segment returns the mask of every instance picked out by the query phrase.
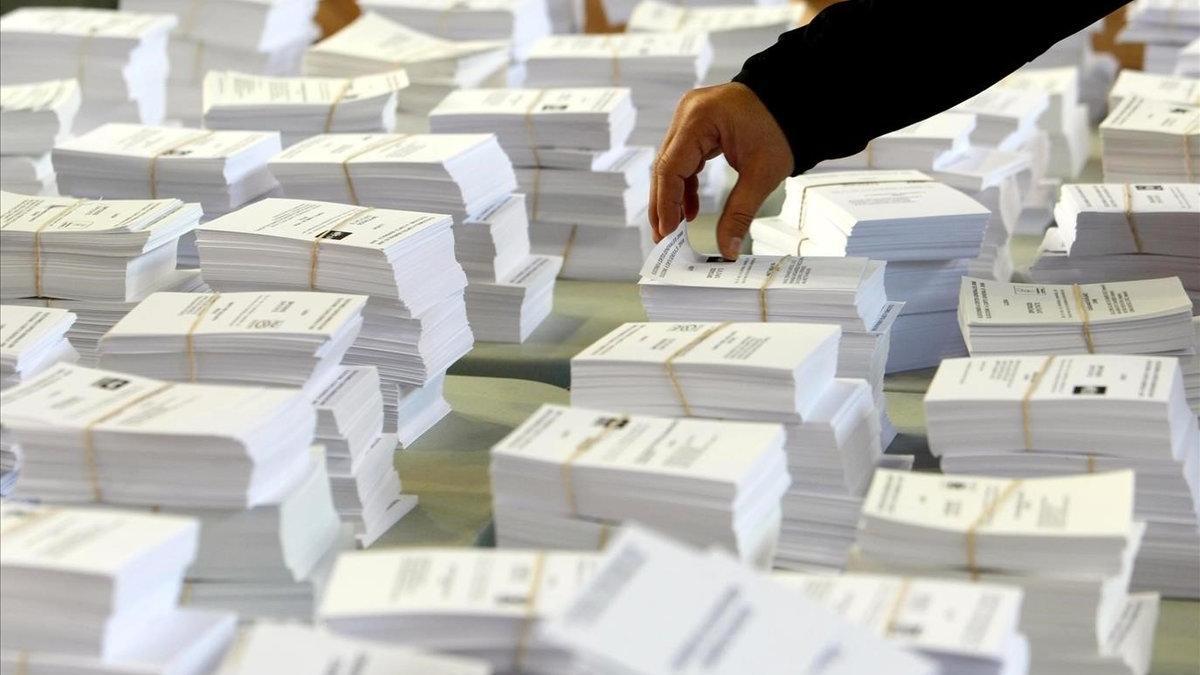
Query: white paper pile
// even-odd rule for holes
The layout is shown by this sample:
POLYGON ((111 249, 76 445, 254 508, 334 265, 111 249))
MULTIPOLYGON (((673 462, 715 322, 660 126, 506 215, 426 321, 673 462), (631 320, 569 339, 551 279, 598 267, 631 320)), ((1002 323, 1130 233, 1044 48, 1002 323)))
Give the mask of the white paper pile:
POLYGON ((170 74, 168 80, 168 110, 171 117, 190 125, 198 125, 202 114, 200 93, 205 74, 209 69, 237 68, 241 71, 261 75, 287 76, 298 74, 304 48, 317 36, 313 21, 318 4, 316 0, 119 0, 121 9, 174 15, 179 21, 170 39, 170 74))
POLYGON ((122 303, 143 297, 173 275, 176 264, 176 246, 179 236, 194 229, 201 216, 200 206, 175 199, 145 200, 91 200, 60 197, 36 197, 0 192, 0 299, 42 297, 122 303))
POLYGON ((976 118, 976 125, 971 135, 972 145, 1011 151, 1020 149, 1039 128, 1039 120, 1049 107, 1049 95, 1045 92, 1032 89, 1023 90, 997 86, 989 89, 955 106, 954 110, 974 114, 976 118))
POLYGON ((1121 665, 1122 655, 1105 653, 1106 645, 1118 625, 1127 601, 1130 571, 1145 525, 1133 519, 1134 472, 1125 471, 1062 477, 1013 480, 963 475, 904 473, 879 470, 864 503, 852 567, 908 576, 938 576, 1019 586, 1025 591, 1020 628, 1030 642, 1031 672, 1097 672, 1086 667, 1097 661, 1121 665))
POLYGON ((172 673, 180 675, 201 675, 215 668, 234 636, 236 617, 231 613, 180 609, 176 603, 184 570, 197 552, 197 523, 191 519, 126 511, 32 506, 6 502, 0 505, 0 531, 5 539, 0 564, 4 580, 0 618, 0 666, 8 673, 94 673, 100 675, 136 673, 172 673))
POLYGON ((667 33, 660 32, 598 35, 559 35, 546 38, 535 44, 528 58, 526 86, 535 87, 627 87, 632 90, 633 103, 637 110, 637 124, 630 141, 637 145, 657 146, 665 134, 680 96, 703 82, 712 60, 712 47, 705 33, 667 33))
POLYGON ((152 293, 99 340, 99 367, 164 380, 244 385, 260 385, 301 388, 311 397, 327 385, 362 327, 366 296, 290 291, 231 293, 152 293))
POLYGON ((519 67, 534 42, 554 32, 571 32, 552 30, 547 0, 364 0, 360 5, 364 11, 376 13, 392 21, 433 36, 455 41, 489 40, 510 42, 514 60, 519 67))
POLYGON ((281 150, 279 132, 245 131, 224 131, 144 126, 128 124, 107 124, 89 133, 56 146, 52 154, 60 191, 80 197, 154 199, 169 195, 188 201, 199 202, 207 219, 227 213, 272 191, 278 184, 267 168, 267 161, 281 150))
POLYGON ((972 113, 956 111, 947 111, 871 140, 864 149, 855 155, 824 161, 817 165, 816 170, 906 169, 939 170, 960 159, 970 150, 971 136, 976 126, 976 116, 972 113))
POLYGON ((52 146, 68 137, 81 103, 79 83, 72 79, 65 79, 0 87, 0 190, 36 195, 57 193, 50 155, 52 146))
MULTIPOLYGON (((640 5, 643 0, 604 0, 602 4, 607 22, 611 25, 617 26, 630 23, 635 9, 640 5)), ((734 6, 749 8, 781 5, 786 4, 785 0, 694 0, 687 2, 677 2, 673 4, 694 8, 723 8, 734 6)), ((570 32, 582 32, 582 25, 575 31, 564 31, 556 29, 555 33, 570 32)), ((759 48, 767 46, 768 42, 762 44, 759 48)), ((773 36, 769 42, 775 41, 773 36)))
POLYGON ((1200 37, 1198 37, 1180 50, 1172 73, 1177 76, 1192 78, 1200 78, 1200 37))
POLYGON ((1102 160, 1105 181, 1112 183, 1150 182, 1200 182, 1200 107, 1189 106, 1128 96, 1101 122, 1102 160))
POLYGON ((0 21, 0 80, 8 85, 74 78, 81 88, 82 104, 75 122, 75 131, 83 132, 103 123, 117 121, 159 125, 164 119, 166 103, 167 57, 168 32, 177 24, 175 18, 168 15, 73 7, 28 7, 9 12, 0 21))
POLYGON ((1118 60, 1112 53, 1096 51, 1092 46, 1093 34, 1104 31, 1104 21, 1101 20, 1053 45, 1025 66, 1022 71, 1037 70, 1064 67, 1073 67, 1080 70, 1080 99, 1087 106, 1090 123, 1095 124, 1105 115, 1107 108, 1105 100, 1120 67, 1118 60))
POLYGON ((1194 413, 1186 402, 1182 375, 1176 359, 1123 355, 1080 355, 1072 356, 989 357, 945 360, 931 383, 925 403, 930 448, 946 472, 1024 478, 1095 471, 1130 469, 1136 473, 1134 514, 1148 526, 1134 569, 1134 584, 1141 589, 1194 598, 1200 595, 1200 533, 1197 529, 1200 485, 1195 472, 1200 464, 1200 438, 1194 413))
POLYGON ((212 129, 280 131, 283 148, 311 136, 332 132, 388 133, 394 130, 398 96, 409 84, 405 70, 351 78, 273 77, 247 74, 235 71, 210 71, 203 80, 203 121, 206 128, 212 129))
POLYGON ((467 279, 455 259, 450 216, 350 206, 324 202, 284 199, 267 199, 205 224, 197 233, 205 280, 217 291, 308 290, 369 295, 359 339, 348 351, 345 365, 376 365, 383 383, 388 432, 419 417, 425 428, 409 427, 400 433, 402 443, 415 438, 448 411, 440 392, 440 378, 452 363, 471 349, 473 341, 462 298, 467 279), (401 394, 414 395, 404 417, 398 418, 401 394), (401 392, 401 387, 423 387, 435 385, 424 397, 415 391, 401 392))
POLYGON ((1090 135, 1088 106, 1080 102, 1080 68, 1076 66, 1064 66, 1055 68, 1030 68, 1019 70, 998 83, 998 88, 1004 88, 1044 92, 1049 98, 1048 108, 1039 118, 1038 126, 1049 135, 1050 151, 1047 172, 1051 178, 1076 178, 1082 171, 1089 155, 1090 135))
POLYGON ((575 656, 575 671, 603 675, 658 675, 662 673, 706 672, 716 675, 781 675, 799 673, 887 673, 893 675, 931 674, 940 670, 933 662, 910 652, 812 600, 801 591, 754 572, 719 551, 691 549, 639 528, 629 528, 615 541, 591 579, 568 605, 544 626, 544 638, 575 656), (653 639, 646 639, 648 629, 653 631, 653 639))
POLYGON ((1160 75, 1134 70, 1125 69, 1121 71, 1109 94, 1109 106, 1116 109, 1125 98, 1132 96, 1181 105, 1196 106, 1200 105, 1200 80, 1195 77, 1186 77, 1170 75, 1160 75))
POLYGON ((1200 37, 1200 3, 1195 0, 1137 0, 1128 7, 1124 29, 1116 36, 1119 43, 1141 43, 1145 45, 1144 70, 1151 73, 1167 74, 1172 72, 1179 52, 1184 46, 1200 37))
POLYGON ((497 671, 556 675, 567 671, 569 654, 544 642, 539 629, 545 617, 557 614, 593 574, 599 558, 596 553, 467 548, 451 549, 411 548, 344 553, 339 557, 324 596, 317 620, 338 635, 471 657, 487 661, 497 671))
POLYGON ((377 13, 368 11, 335 34, 309 48, 304 57, 304 75, 338 77, 354 77, 391 71, 402 67, 407 73, 411 84, 400 97, 397 128, 403 131, 425 131, 428 127, 427 114, 451 91, 461 88, 504 86, 509 54, 509 42, 492 40, 473 40, 455 41, 438 38, 385 18, 377 13))
POLYGON ((625 522, 636 522, 697 546, 720 546, 745 563, 770 569, 781 521, 780 500, 790 484, 784 447, 784 432, 781 425, 627 415, 546 404, 491 449, 490 474, 498 545, 507 548, 602 549, 613 529, 625 522))

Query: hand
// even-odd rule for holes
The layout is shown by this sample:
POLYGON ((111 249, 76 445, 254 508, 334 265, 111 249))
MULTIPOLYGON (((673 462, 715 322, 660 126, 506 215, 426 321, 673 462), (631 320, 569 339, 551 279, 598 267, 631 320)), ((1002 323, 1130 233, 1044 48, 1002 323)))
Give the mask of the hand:
POLYGON ((778 123, 752 90, 738 82, 692 90, 681 99, 655 164, 650 191, 649 217, 656 242, 676 230, 683 218, 692 221, 699 211, 698 176, 707 160, 722 153, 739 175, 727 200, 717 225, 717 238, 721 255, 730 260, 736 259, 751 223, 765 199, 793 170, 794 162, 789 143, 778 123))

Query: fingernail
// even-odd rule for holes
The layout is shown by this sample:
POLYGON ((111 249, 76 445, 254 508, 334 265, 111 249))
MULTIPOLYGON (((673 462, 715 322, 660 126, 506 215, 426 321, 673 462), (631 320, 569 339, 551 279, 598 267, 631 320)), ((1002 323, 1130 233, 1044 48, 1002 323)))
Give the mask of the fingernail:
POLYGON ((736 260, 741 251, 743 239, 739 237, 731 239, 727 245, 723 256, 729 260, 736 260))

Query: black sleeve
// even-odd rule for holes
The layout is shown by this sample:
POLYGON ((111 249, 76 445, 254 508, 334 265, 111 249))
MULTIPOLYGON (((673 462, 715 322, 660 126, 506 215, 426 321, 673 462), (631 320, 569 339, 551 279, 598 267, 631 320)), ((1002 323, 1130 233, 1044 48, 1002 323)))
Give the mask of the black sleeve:
POLYGON ((820 161, 858 153, 871 139, 929 117, 972 97, 1047 50, 1054 43, 1084 28, 1125 4, 1127 0, 1010 0, 1006 2, 977 2, 970 0, 846 0, 827 7, 806 26, 784 33, 776 44, 748 59, 734 80, 750 87, 770 110, 788 137, 795 161, 793 175, 804 172, 820 161))

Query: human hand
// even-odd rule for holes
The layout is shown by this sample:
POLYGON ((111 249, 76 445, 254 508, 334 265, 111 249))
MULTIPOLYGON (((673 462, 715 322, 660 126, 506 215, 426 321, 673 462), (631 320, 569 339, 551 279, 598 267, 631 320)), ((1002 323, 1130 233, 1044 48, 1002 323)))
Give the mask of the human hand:
POLYGON ((789 143, 778 123, 752 90, 738 82, 691 90, 680 101, 655 163, 650 191, 649 215, 655 242, 676 230, 682 220, 692 221, 699 211, 698 176, 706 161, 722 153, 738 174, 738 178, 725 204, 717 226, 717 239, 721 255, 730 260, 736 259, 751 223, 765 199, 793 171, 794 161, 789 143))

